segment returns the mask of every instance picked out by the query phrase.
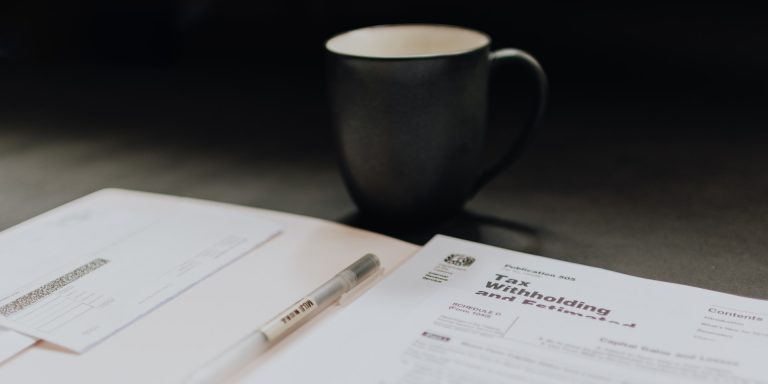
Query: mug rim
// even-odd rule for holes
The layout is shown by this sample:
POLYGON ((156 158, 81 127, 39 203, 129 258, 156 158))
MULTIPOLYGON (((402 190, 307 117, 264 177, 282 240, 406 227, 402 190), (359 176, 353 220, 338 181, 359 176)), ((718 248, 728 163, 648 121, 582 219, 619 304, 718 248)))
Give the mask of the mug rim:
POLYGON ((429 23, 405 23, 401 24, 394 23, 374 25, 345 31, 334 35, 326 40, 324 46, 326 51, 334 55, 363 59, 391 61, 396 60, 414 60, 446 57, 463 55, 486 49, 491 45, 491 38, 487 33, 471 28, 449 24, 429 23), (352 33, 368 30, 392 27, 439 27, 457 29, 475 33, 486 39, 484 44, 470 48, 444 52, 407 55, 395 55, 391 56, 358 54, 354 53, 338 51, 330 48, 329 43, 333 40, 352 33))

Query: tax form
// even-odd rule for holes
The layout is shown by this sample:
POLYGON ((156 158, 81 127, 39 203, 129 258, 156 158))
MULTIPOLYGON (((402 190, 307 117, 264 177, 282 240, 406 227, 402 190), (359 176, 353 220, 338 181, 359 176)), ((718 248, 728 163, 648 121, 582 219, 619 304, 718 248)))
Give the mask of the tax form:
MULTIPOLYGON (((220 209, 221 205, 196 200, 115 189, 99 191, 48 212, 0 233, 0 343, 3 327, 34 338, 42 339, 78 353, 83 352, 211 274, 231 263, 279 233, 278 225, 243 213, 220 209)), ((14 340, 19 343, 23 340, 15 335, 14 340)))
POLYGON ((321 377, 324 382, 394 384, 441 383, 476 383, 485 384, 530 383, 542 384, 565 383, 601 384, 698 383, 768 384, 768 302, 681 285, 650 280, 437 235, 414 256, 335 316, 329 317, 302 337, 287 341, 255 364, 237 383, 303 383, 321 377))

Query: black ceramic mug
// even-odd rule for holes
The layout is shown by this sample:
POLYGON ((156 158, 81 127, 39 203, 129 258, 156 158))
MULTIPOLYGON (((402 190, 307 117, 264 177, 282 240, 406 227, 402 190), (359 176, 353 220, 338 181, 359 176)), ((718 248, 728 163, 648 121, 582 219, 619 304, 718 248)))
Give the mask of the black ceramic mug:
POLYGON ((381 221, 422 221, 443 217, 455 212, 481 187, 512 161, 524 140, 543 114, 547 90, 545 73, 535 59, 525 52, 515 49, 490 50, 490 38, 484 33, 460 27, 441 25, 384 25, 355 30, 335 36, 325 43, 329 58, 329 84, 332 120, 339 151, 341 170, 349 192, 363 214, 381 221), (488 84, 490 69, 503 62, 518 62, 530 69, 538 85, 534 116, 497 164, 483 165, 485 147, 488 84))

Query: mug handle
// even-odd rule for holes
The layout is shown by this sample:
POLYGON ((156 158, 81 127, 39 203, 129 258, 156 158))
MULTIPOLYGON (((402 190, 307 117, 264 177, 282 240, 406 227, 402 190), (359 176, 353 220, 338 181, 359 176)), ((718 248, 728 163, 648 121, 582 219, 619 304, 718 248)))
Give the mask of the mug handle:
POLYGON ((543 69, 536 59, 526 52, 518 49, 508 48, 504 48, 490 53, 490 59, 493 71, 499 64, 506 63, 521 63, 532 73, 536 82, 536 104, 529 121, 516 139, 504 155, 481 174, 476 184, 475 192, 491 180, 514 160, 534 129, 542 119, 546 107, 548 92, 548 82, 547 77, 543 69))

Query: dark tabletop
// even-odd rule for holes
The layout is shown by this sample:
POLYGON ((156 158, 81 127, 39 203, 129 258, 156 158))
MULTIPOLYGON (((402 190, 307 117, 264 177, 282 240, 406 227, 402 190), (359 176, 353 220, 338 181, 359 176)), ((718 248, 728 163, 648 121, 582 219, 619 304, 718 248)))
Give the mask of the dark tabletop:
POLYGON ((0 228, 6 228, 102 187, 118 187, 215 200, 312 216, 381 231, 420 244, 436 232, 629 274, 768 299, 768 179, 763 166, 768 163, 768 137, 760 107, 734 103, 699 103, 683 99, 616 97, 554 93, 547 118, 517 162, 467 203, 465 211, 448 220, 418 229, 380 228, 358 216, 337 172, 321 80, 316 73, 294 77, 249 76, 246 71, 111 70, 65 71, 10 71, 4 75, 0 103, 0 228))

